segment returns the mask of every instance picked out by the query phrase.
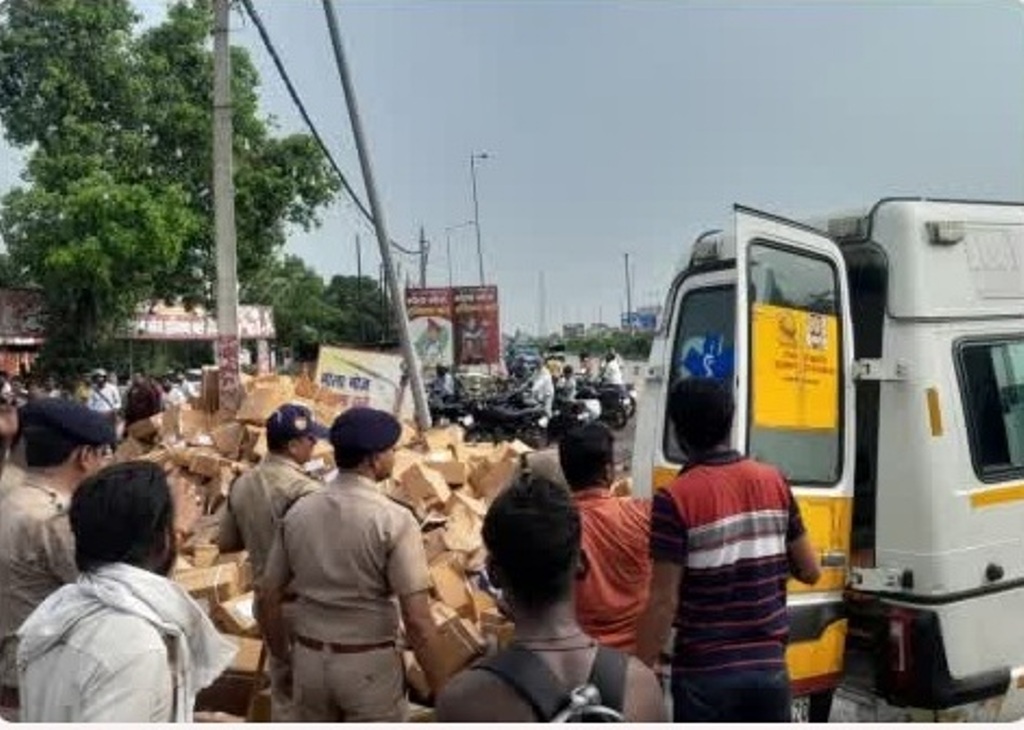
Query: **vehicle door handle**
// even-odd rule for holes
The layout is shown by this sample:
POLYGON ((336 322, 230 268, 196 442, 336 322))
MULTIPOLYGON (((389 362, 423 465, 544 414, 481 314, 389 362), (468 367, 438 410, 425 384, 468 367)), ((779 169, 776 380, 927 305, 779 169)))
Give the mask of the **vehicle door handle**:
POLYGON ((844 552, 836 551, 830 551, 822 554, 820 562, 821 566, 827 568, 841 568, 846 566, 847 562, 847 557, 844 552))

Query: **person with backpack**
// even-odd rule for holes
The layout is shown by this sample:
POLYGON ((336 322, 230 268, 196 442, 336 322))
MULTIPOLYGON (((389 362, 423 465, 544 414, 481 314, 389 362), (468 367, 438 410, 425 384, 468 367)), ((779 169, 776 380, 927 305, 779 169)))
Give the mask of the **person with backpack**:
POLYGON ((569 491, 549 481, 533 477, 519 480, 495 499, 484 520, 483 537, 488 553, 488 578, 498 588, 516 626, 510 647, 478 662, 451 679, 437 698, 435 709, 437 722, 543 722, 576 721, 665 722, 667 712, 659 682, 651 669, 619 650, 601 646, 579 626, 573 602, 574 582, 581 568, 581 520, 569 491))

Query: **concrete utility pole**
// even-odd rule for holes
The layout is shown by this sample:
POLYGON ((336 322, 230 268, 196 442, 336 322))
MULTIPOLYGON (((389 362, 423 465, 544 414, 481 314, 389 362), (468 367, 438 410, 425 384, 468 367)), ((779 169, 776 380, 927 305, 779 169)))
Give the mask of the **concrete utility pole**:
POLYGON ((356 148, 358 153, 370 209, 380 250, 384 271, 397 315, 397 322, 402 350, 415 405, 416 416, 419 427, 424 430, 432 425, 420 363, 413 348, 408 326, 408 317, 404 297, 399 287, 399 280, 391 257, 390 240, 386 228, 384 213, 378 199, 373 173, 353 85, 347 65, 335 11, 331 0, 323 0, 324 7, 336 62, 346 98, 356 148))
POLYGON ((362 293, 363 275, 361 241, 358 232, 355 236, 357 263, 356 302, 356 309, 360 314, 359 322, 360 344, 366 344, 365 317, 363 314, 363 302, 362 293))
POLYGON ((233 138, 230 53, 229 40, 230 0, 214 0, 214 11, 213 168, 213 192, 215 219, 216 262, 217 284, 216 309, 218 330, 217 361, 219 368, 219 399, 221 407, 233 410, 240 407, 242 398, 239 367, 238 294, 237 261, 233 176, 233 138))
POLYGON ((427 264, 429 252, 429 243, 426 238, 424 229, 421 225, 419 238, 420 270, 420 288, 426 288, 427 284, 427 264))

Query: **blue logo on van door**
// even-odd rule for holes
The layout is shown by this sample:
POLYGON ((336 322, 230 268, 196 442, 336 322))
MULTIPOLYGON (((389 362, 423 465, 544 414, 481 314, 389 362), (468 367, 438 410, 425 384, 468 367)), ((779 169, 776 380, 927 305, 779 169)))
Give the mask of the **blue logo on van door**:
POLYGON ((731 379, 734 369, 734 358, 733 347, 724 347, 722 335, 706 334, 698 351, 696 343, 701 338, 695 338, 695 344, 688 349, 681 363, 690 377, 701 377, 722 380, 731 379))

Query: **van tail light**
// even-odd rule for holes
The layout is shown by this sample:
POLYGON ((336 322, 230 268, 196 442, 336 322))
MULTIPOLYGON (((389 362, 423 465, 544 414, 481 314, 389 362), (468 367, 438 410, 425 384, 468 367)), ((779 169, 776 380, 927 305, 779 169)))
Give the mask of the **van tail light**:
POLYGON ((909 690, 912 686, 914 666, 913 657, 913 636, 915 612, 905 609, 895 608, 889 615, 889 667, 892 674, 894 689, 901 690, 909 690))

